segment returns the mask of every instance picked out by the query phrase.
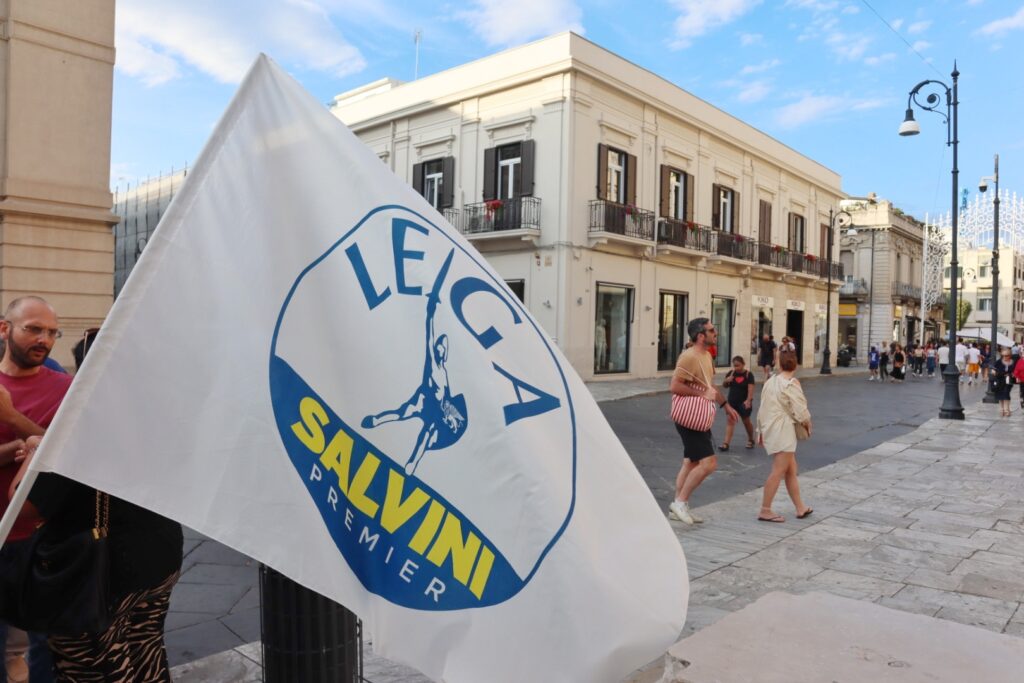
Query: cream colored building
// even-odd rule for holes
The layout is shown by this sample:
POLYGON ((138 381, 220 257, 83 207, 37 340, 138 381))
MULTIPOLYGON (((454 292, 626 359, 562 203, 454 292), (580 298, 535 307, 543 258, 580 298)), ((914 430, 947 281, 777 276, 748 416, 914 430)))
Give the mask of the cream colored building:
POLYGON ((902 344, 939 338, 944 328, 941 307, 928 311, 923 310, 922 303, 924 224, 916 219, 905 214, 888 200, 844 200, 840 205, 852 216, 852 231, 844 231, 840 238, 839 252, 846 280, 840 290, 839 323, 839 342, 857 349, 857 359, 866 359, 869 343, 879 347, 894 342, 902 344))
MULTIPOLYGON (((973 330, 991 332, 993 294, 992 283, 992 250, 985 248, 958 249, 958 268, 962 277, 957 283, 960 288, 959 296, 971 304, 972 309, 963 328, 969 332, 973 330)), ((999 294, 997 330, 1017 342, 1024 342, 1024 255, 1012 248, 1003 246, 999 254, 999 294)), ((947 255, 943 276, 944 289, 949 290, 951 270, 950 261, 947 255)))
MULTIPOLYGON (((685 342, 686 320, 708 316, 720 331, 719 366, 735 354, 750 357, 752 337, 759 333, 797 336, 803 364, 819 363, 824 342, 828 268, 825 259, 829 214, 842 197, 838 174, 661 78, 573 33, 563 33, 405 84, 386 79, 338 96, 331 109, 399 176, 414 186, 472 241, 523 300, 583 377, 649 377, 669 372, 685 342)), ((839 266, 833 266, 834 292, 842 279, 839 266)), ((835 335, 838 297, 833 293, 833 328, 835 335)))
POLYGON ((14 298, 27 294, 43 295, 57 308, 65 333, 53 355, 64 364, 71 363, 70 349, 84 329, 99 325, 112 303, 113 236, 109 227, 114 223, 109 186, 111 113, 114 54, 114 0, 1 0, 0 5, 0 207, 0 302, 5 307, 14 298))

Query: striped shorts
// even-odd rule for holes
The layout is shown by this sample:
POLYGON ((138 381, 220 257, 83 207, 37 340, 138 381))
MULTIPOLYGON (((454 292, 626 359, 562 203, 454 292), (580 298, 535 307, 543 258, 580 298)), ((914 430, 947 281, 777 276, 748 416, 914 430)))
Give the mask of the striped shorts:
POLYGON ((119 603, 110 627, 102 634, 71 637, 51 637, 48 642, 52 651, 57 681, 61 683, 172 683, 164 643, 164 626, 172 590, 180 575, 176 571, 158 586, 129 594, 119 603))

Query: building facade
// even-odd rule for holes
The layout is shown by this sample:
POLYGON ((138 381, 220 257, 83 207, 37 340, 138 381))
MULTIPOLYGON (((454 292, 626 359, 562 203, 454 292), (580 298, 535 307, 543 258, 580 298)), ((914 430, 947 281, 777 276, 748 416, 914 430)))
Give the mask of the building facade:
POLYGON ((922 303, 922 284, 924 276, 924 223, 904 213, 889 201, 872 198, 844 201, 841 206, 852 216, 852 227, 840 236, 840 256, 845 278, 840 290, 839 319, 839 343, 856 350, 856 357, 864 360, 871 344, 879 347, 895 342, 905 345, 940 338, 944 329, 941 306, 926 310, 922 303))
POLYGON ((84 330, 100 325, 112 302, 113 222, 109 184, 112 91, 114 56, 114 0, 71 2, 67 0, 7 0, 0 3, 0 91, 4 101, 0 113, 0 255, 0 298, 4 307, 20 295, 35 294, 48 298, 60 314, 64 337, 55 345, 54 356, 64 364, 72 363, 70 349, 84 330))
MULTIPOLYGON (((842 278, 841 266, 827 262, 829 211, 837 208, 842 195, 839 175, 659 77, 574 34, 564 33, 406 84, 386 79, 338 96, 331 108, 394 172, 415 188, 476 246, 541 323, 582 377, 650 377, 670 372, 686 341, 686 321, 700 316, 709 318, 720 332, 716 363, 725 366, 733 355, 751 356, 753 338, 766 334, 795 337, 802 364, 820 363, 825 338, 829 275, 835 292, 842 278)), ((832 330, 835 335, 838 295, 832 293, 832 330)))
MULTIPOLYGON (((958 264, 959 278, 957 283, 961 300, 970 304, 971 310, 960 330, 968 333, 983 334, 986 338, 990 335, 993 309, 992 266, 992 250, 985 248, 971 248, 958 250, 958 264)), ((999 255, 999 293, 997 328, 998 332, 1017 342, 1024 342, 1024 255, 1012 247, 1001 247, 999 255)), ((944 288, 948 291, 950 287, 951 267, 948 256, 943 271, 944 288)))

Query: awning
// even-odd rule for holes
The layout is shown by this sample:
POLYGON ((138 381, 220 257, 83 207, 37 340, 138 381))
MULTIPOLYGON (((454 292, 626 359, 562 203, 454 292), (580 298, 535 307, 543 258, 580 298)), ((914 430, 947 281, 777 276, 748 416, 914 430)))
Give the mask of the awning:
MULTIPOLYGON (((956 333, 958 337, 973 338, 980 339, 991 342, 991 329, 988 327, 972 327, 962 329, 956 333)), ((1012 346, 1015 342, 1001 333, 997 333, 996 343, 1002 346, 1012 346)))

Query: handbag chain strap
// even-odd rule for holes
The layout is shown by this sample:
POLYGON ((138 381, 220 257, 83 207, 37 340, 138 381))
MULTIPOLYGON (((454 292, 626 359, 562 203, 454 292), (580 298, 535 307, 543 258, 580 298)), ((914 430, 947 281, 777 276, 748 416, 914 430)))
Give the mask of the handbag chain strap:
POLYGON ((98 490, 96 491, 95 514, 95 523, 93 531, 94 537, 98 539, 106 536, 109 528, 109 495, 98 490))

